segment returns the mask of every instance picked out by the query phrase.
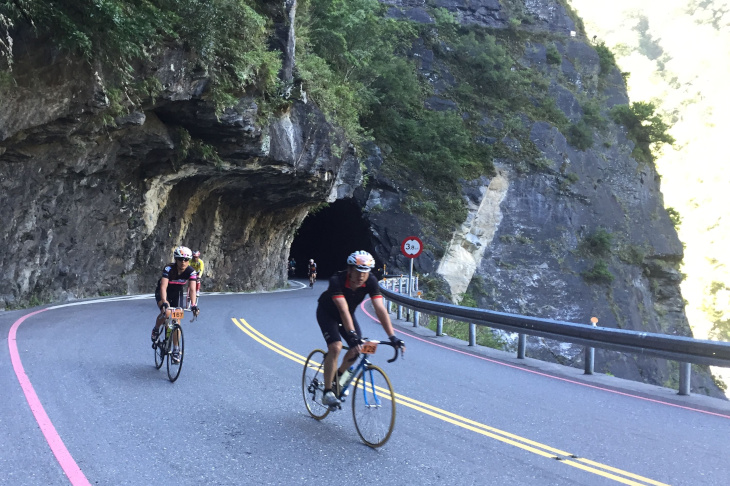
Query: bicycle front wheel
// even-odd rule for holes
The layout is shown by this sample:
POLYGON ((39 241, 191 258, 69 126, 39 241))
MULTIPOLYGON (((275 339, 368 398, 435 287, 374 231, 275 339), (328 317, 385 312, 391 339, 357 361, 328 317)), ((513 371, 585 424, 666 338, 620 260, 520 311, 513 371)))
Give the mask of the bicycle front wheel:
POLYGON ((175 382, 179 376, 183 364, 184 352, 184 341, 182 328, 178 325, 175 325, 168 339, 169 343, 168 346, 170 350, 174 349, 173 341, 173 337, 177 332, 178 338, 179 362, 177 363, 173 363, 172 352, 168 353, 167 366, 168 377, 171 382, 175 382))
POLYGON ((155 343, 154 351, 155 355, 155 365, 156 369, 160 369, 164 363, 166 352, 166 344, 168 343, 160 338, 165 335, 161 333, 166 332, 166 326, 162 326, 160 333, 162 334, 158 338, 155 343))
POLYGON ((322 399, 325 387, 324 380, 324 367, 325 351, 317 349, 310 353, 305 362, 302 378, 302 390, 306 408, 311 416, 318 420, 324 419, 329 413, 329 408, 322 403, 322 399))
POLYGON ((358 434, 365 444, 374 448, 384 445, 390 437, 395 423, 395 395, 391 384, 387 376, 378 366, 368 365, 358 376, 353 387, 352 406, 353 417, 358 434))

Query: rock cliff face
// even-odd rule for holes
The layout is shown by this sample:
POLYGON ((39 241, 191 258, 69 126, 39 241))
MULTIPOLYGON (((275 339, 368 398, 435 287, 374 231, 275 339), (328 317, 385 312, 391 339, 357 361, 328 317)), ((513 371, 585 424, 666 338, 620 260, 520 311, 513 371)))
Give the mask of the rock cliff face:
POLYGON ((42 39, 20 34, 15 40, 25 48, 16 54, 13 76, 17 85, 3 87, 0 93, 0 182, 0 223, 4 251, 0 260, 6 282, 0 295, 0 308, 34 302, 107 294, 151 292, 162 266, 171 259, 171 249, 182 242, 205 253, 211 269, 207 276, 211 289, 251 289, 283 286, 286 278, 285 262, 295 231, 312 205, 350 195, 361 179, 360 167, 352 152, 314 107, 295 101, 288 111, 262 124, 258 119, 254 96, 241 98, 237 105, 217 116, 213 106, 201 96, 209 79, 195 70, 182 51, 170 49, 160 54, 155 66, 142 67, 137 76, 154 78, 161 88, 154 99, 140 103, 143 108, 112 120, 105 118, 111 103, 102 72, 52 50, 42 39))
MULTIPOLYGON (((602 326, 690 335, 679 288, 682 247, 662 202, 658 176, 652 166, 636 163, 624 129, 611 123, 593 133, 593 147, 582 151, 572 146, 553 125, 516 113, 517 124, 506 135, 504 118, 484 111, 480 116, 484 142, 494 147, 496 174, 461 183, 470 216, 446 243, 429 234, 423 222, 404 208, 409 183, 386 176, 387 155, 374 143, 358 156, 313 105, 295 100, 284 113, 259 121, 254 93, 218 115, 204 93, 209 80, 181 51, 171 47, 160 53, 154 65, 138 67, 137 78, 154 82, 158 89, 133 112, 110 119, 113 102, 103 71, 57 53, 42 39, 19 35, 13 85, 0 86, 0 230, 5 249, 0 259, 6 283, 0 295, 0 307, 107 294, 150 292, 158 276, 154 270, 169 261, 172 247, 182 242, 206 254, 209 288, 216 290, 270 288, 285 285, 287 256, 297 229, 312 207, 324 201, 354 197, 363 209, 378 258, 392 269, 407 269, 408 261, 399 254, 400 241, 411 233, 425 237, 426 249, 416 262, 417 271, 444 279, 456 301, 466 292, 483 308, 585 323, 594 315, 602 326), (368 173, 369 183, 362 187, 361 163, 368 173)), ((561 2, 553 0, 390 0, 388 15, 430 25, 433 6, 448 10, 461 24, 505 30, 519 20, 523 28, 521 66, 541 72, 558 108, 573 122, 585 116, 579 96, 599 99, 603 116, 611 106, 629 102, 618 70, 599 78, 599 58, 561 2)), ((678 376, 669 362, 596 351, 596 370, 666 385, 678 376)), ((460 110, 446 94, 456 80, 429 46, 416 42, 411 53, 423 75, 433 83, 434 95, 427 103, 432 110, 460 110)), ((276 19, 276 44, 284 54, 282 81, 292 83, 295 1, 289 0, 276 19)), ((529 341, 529 355, 580 366, 581 349, 536 339, 529 341)), ((693 390, 720 395, 708 372, 699 368, 693 373, 693 390)))
MULTIPOLYGON (((491 178, 463 182, 463 194, 468 203, 469 215, 446 248, 427 235, 428 247, 444 254, 442 259, 427 251, 416 262, 416 268, 426 274, 434 272, 448 282, 453 300, 458 302, 466 292, 473 296, 479 307, 514 313, 589 324, 591 316, 598 316, 600 326, 691 336, 679 285, 683 277, 678 270, 684 251, 663 204, 659 177, 652 165, 638 163, 631 156, 633 145, 623 128, 612 123, 594 132, 593 147, 583 151, 573 147, 553 125, 523 117, 517 136, 501 137, 502 120, 483 114, 484 139, 505 155, 496 160, 497 174, 491 178), (540 150, 537 158, 522 149, 529 141, 540 150)), ((521 65, 543 72, 550 81, 549 92, 571 123, 583 117, 579 95, 601 100, 603 116, 613 105, 629 103, 624 83, 617 68, 599 80, 600 59, 588 40, 577 34, 577 25, 560 2, 549 0, 526 1, 516 10, 518 2, 437 0, 433 1, 389 1, 389 15, 426 23, 433 22, 425 7, 435 6, 447 9, 463 23, 502 29, 508 28, 510 19, 522 18, 524 28, 537 35, 526 37, 521 65), (540 41, 540 34, 547 34, 561 56, 558 64, 547 60, 548 41, 540 41)), ((365 205, 378 249, 404 271, 408 262, 397 254, 399 238, 421 230, 400 208, 408 187, 400 188, 390 180, 376 177, 365 205)), ((676 363, 596 350, 596 370, 669 386, 677 379, 676 363)), ((528 354, 547 360, 582 367, 582 348, 537 338, 528 338, 528 354)), ((451 76, 433 51, 414 45, 413 57, 419 62, 422 74, 432 81, 437 97, 451 76)), ((723 397, 706 368, 696 368, 693 375, 692 390, 723 397)), ((441 109, 457 109, 442 102, 441 109)), ((368 163, 374 171, 381 162, 368 163)), ((511 336, 500 336, 509 343, 511 336)))

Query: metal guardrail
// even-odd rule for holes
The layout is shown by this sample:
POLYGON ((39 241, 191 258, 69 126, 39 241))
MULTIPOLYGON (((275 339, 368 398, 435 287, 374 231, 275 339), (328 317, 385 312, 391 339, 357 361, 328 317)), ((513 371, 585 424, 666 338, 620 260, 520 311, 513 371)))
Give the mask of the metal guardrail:
POLYGON ((629 353, 659 357, 680 362, 679 395, 689 395, 691 363, 726 367, 730 367, 730 342, 703 340, 686 337, 601 327, 540 318, 531 317, 423 300, 389 290, 381 284, 381 291, 386 299, 399 305, 398 316, 402 314, 401 306, 414 311, 414 326, 418 324, 419 313, 425 313, 439 317, 436 335, 440 335, 442 319, 446 318, 470 324, 469 345, 475 345, 475 325, 481 325, 496 328, 519 334, 518 349, 518 358, 525 358, 525 335, 544 337, 564 342, 586 345, 586 374, 593 374, 593 347, 629 353))

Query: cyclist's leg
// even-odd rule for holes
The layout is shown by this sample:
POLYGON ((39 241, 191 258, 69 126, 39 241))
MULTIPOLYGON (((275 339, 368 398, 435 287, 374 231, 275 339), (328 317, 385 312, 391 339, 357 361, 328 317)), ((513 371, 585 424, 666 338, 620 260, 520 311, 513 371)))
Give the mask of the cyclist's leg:
POLYGON ((161 312, 157 316, 155 325, 153 328, 151 337, 153 341, 155 340, 160 331, 160 327, 163 325, 165 318, 161 311, 162 301, 160 292, 158 287, 155 292, 155 300, 157 304, 158 309, 161 312))
POLYGON ((318 306, 316 314, 317 320, 327 345, 327 353, 324 363, 324 369, 325 391, 331 391, 334 379, 339 355, 342 349, 342 344, 338 328, 339 324, 336 319, 329 315, 318 306))
MULTIPOLYGON (((342 374, 344 371, 355 363, 359 355, 359 354, 355 348, 353 348, 348 350, 344 357, 342 362, 338 369, 339 374, 342 374)), ((354 315, 350 315, 356 332, 359 337, 362 337, 361 329, 357 320, 354 315)), ((338 329, 343 339, 346 333, 343 326, 339 325, 338 329)))

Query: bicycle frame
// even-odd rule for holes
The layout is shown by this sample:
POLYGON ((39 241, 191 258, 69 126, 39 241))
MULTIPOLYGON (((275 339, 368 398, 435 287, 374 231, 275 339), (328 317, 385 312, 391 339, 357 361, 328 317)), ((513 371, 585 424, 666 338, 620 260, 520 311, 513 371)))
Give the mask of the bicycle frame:
MULTIPOLYGON (((338 384, 339 389, 337 395, 340 400, 343 401, 345 396, 345 392, 347 391, 354 380, 362 373, 364 377, 366 376, 367 366, 372 364, 368 359, 369 353, 361 353, 359 362, 358 362, 345 384, 341 386, 338 384)), ((363 386, 370 384, 372 394, 376 401, 376 406, 380 404, 380 400, 373 385, 372 372, 369 380, 363 380, 363 386)), ((393 358, 387 361, 388 363, 392 363, 398 358, 399 348, 395 347, 390 341, 365 341, 374 343, 388 345, 394 347, 395 354, 393 358)), ((374 406, 367 403, 367 396, 364 395, 367 407, 374 406)), ((345 346, 343 349, 349 350, 349 348, 345 346)))

